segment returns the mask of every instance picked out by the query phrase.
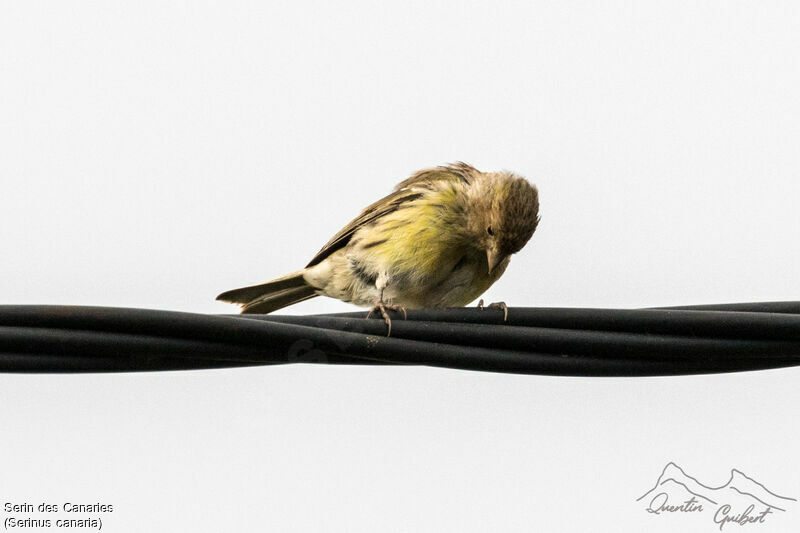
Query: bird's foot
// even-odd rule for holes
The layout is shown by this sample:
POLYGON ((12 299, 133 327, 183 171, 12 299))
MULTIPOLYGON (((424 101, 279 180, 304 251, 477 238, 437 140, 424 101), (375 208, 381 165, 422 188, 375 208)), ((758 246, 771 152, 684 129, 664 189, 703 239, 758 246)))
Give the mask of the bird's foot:
POLYGON ((392 326, 391 319, 388 313, 389 310, 395 311, 399 311, 403 313, 404 320, 407 319, 407 313, 405 308, 401 306, 386 304, 379 300, 375 305, 368 313, 366 317, 368 320, 374 313, 379 312, 387 325, 387 337, 391 336, 391 330, 392 326))
MULTIPOLYGON (((496 302, 488 305, 488 308, 493 308, 502 309, 504 313, 504 323, 507 322, 508 316, 508 307, 505 302, 496 302)), ((485 309, 484 300, 480 299, 477 305, 478 309, 485 309)))

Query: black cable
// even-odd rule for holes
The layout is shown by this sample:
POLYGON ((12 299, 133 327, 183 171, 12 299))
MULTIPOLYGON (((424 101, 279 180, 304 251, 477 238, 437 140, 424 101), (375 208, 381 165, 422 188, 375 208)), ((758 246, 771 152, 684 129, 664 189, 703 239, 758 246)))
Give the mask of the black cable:
MULTIPOLYGON (((400 317, 392 320, 392 338, 499 349, 624 358, 691 358, 701 354, 707 356, 724 356, 748 358, 779 356, 789 353, 800 354, 800 341, 792 341, 695 337, 684 337, 673 335, 533 327, 503 326, 474 323, 466 324, 462 323, 404 320, 400 317)), ((375 335, 385 335, 387 327, 382 320, 365 320, 361 318, 349 318, 325 316, 292 316, 256 315, 259 320, 375 335)))
POLYGON ((743 303, 721 304, 712 304, 689 306, 660 307, 656 309, 677 310, 724 311, 739 312, 783 313, 792 314, 800 314, 800 302, 789 301, 783 302, 765 302, 743 303))
POLYGON ((13 373, 71 373, 128 372, 156 371, 175 370, 195 370, 263 365, 264 363, 240 363, 224 361, 212 361, 199 359, 159 357, 155 356, 145 357, 134 357, 123 355, 100 357, 87 357, 71 354, 51 354, 38 352, 30 353, 16 353, 2 351, 0 355, 0 372, 13 373))
MULTIPOLYGON (((510 308, 506 325, 514 326, 603 331, 706 337, 736 338, 747 339, 800 340, 800 317, 792 314, 756 312, 683 309, 607 309, 585 308, 510 308)), ((445 322, 504 325, 502 311, 495 309, 466 308, 462 309, 428 310, 409 310, 407 314, 408 321, 445 322)), ((343 313, 319 316, 347 318, 364 317, 362 313, 343 313)), ((402 314, 394 313, 395 320, 403 320, 402 314)))
MULTIPOLYGON (((550 308, 511 308, 508 323, 503 325, 501 310, 456 309, 408 311, 408 320, 394 316, 392 338, 385 337, 385 325, 381 319, 364 320, 364 313, 298 317, 270 315, 217 316, 154 310, 61 306, 0 306, 0 371, 53 372, 163 370, 303 362, 337 364, 413 364, 477 370, 558 375, 612 376, 674 375, 764 369, 800 365, 800 316, 770 311, 779 304, 749 304, 748 310, 618 310, 550 308)), ((782 302, 779 309, 800 309, 799 303, 782 302)))

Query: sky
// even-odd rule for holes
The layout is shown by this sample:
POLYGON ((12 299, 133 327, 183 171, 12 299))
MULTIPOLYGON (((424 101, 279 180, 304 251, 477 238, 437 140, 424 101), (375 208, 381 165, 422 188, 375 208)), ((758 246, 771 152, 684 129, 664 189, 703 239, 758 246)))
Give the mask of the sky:
MULTIPOLYGON (((539 186, 542 221, 535 236, 483 298, 512 305, 617 308, 799 299, 800 99, 800 7, 794 2, 647 2, 200 2, 11 2, 0 6, 0 304, 102 305, 222 314, 235 309, 213 299, 221 291, 270 279, 301 268, 328 239, 360 211, 418 169, 463 160, 482 170, 512 170, 539 186)), ((347 531, 541 530, 709 531, 717 527, 708 516, 654 516, 633 500, 652 486, 668 460, 710 485, 723 485, 735 467, 775 490, 800 498, 800 465, 796 453, 800 369, 685 378, 601 379, 498 375, 427 368, 336 368, 296 365, 271 368, 90 376, 0 375, 0 403, 4 406, 2 502, 76 499, 113 502, 110 531, 272 529, 347 531)), ((357 310, 333 299, 316 298, 284 310, 296 314, 357 310)), ((783 532, 800 524, 800 505, 751 528, 783 532)))

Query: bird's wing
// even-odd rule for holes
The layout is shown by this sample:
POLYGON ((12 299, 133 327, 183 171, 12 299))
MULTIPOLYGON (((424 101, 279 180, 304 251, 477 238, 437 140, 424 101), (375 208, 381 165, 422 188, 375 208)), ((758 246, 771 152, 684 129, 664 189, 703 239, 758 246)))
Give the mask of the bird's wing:
POLYGON ((331 239, 312 259, 305 268, 311 267, 319 263, 338 250, 346 246, 357 230, 401 208, 407 203, 420 198, 426 189, 432 189, 434 182, 449 181, 469 183, 469 175, 479 172, 466 163, 459 163, 420 171, 397 185, 392 193, 364 209, 357 218, 353 220, 335 235, 331 239))
POLYGON ((382 217, 399 209, 403 204, 420 198, 423 193, 405 189, 395 191, 364 209, 357 218, 353 220, 335 235, 331 239, 314 257, 308 264, 306 268, 316 265, 338 250, 346 246, 355 232, 382 217))

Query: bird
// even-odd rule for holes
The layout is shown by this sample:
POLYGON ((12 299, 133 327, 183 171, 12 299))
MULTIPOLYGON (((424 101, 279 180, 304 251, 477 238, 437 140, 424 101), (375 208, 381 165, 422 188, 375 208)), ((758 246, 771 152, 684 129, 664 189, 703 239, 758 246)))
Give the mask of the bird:
MULTIPOLYGON (((304 268, 265 283, 230 290, 217 296, 217 300, 241 305, 241 313, 267 313, 322 295, 371 309, 370 315, 378 310, 387 324, 391 336, 391 319, 386 311, 426 308, 464 307, 480 296, 506 271, 512 255, 520 251, 532 237, 540 221, 538 188, 524 178, 509 171, 482 172, 463 161, 418 171, 397 185, 391 193, 362 210, 360 214, 330 239, 304 268)), ((508 310, 504 303, 491 304, 503 308, 507 319, 508 310)))

